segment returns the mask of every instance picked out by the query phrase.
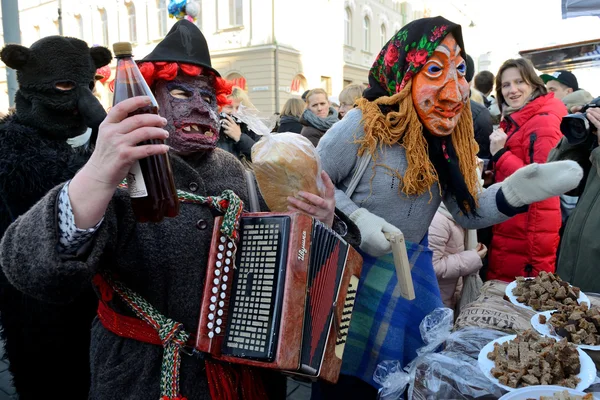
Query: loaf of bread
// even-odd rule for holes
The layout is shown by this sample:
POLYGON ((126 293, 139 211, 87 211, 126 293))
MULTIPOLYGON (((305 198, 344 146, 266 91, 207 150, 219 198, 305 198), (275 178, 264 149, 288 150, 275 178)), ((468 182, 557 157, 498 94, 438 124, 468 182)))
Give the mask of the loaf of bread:
POLYGON ((252 161, 259 189, 271 212, 287 212, 288 201, 287 196, 296 197, 299 191, 305 191, 323 197, 324 193, 324 185, 321 178, 321 172, 319 156, 315 148, 309 140, 298 133, 285 133, 266 135, 252 147, 252 161))

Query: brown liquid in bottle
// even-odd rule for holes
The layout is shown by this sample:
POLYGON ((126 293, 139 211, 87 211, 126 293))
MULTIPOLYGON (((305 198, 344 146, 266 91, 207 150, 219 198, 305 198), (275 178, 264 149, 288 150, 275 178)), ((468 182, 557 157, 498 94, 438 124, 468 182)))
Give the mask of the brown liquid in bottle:
MULTIPOLYGON (((176 217, 179 213, 179 203, 169 158, 167 154, 148 156, 133 165, 127 177, 127 181, 133 210, 138 222, 160 222, 165 217, 176 217)), ((141 108, 129 114, 128 116, 147 113, 158 114, 158 106, 154 97, 132 57, 131 43, 121 43, 113 44, 114 52, 117 58, 117 68, 115 81, 113 106, 126 99, 137 96, 150 96, 153 105, 141 108)), ((165 144, 164 140, 148 140, 137 145, 156 144, 165 144)))

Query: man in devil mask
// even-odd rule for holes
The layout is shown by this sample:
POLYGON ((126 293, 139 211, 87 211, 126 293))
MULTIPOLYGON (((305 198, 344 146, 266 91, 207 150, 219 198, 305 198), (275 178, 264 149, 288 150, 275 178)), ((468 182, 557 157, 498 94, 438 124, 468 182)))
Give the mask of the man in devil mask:
MULTIPOLYGON (((0 236, 4 234, 9 225, 38 201, 53 187, 73 177, 90 156, 84 148, 73 149, 66 141, 82 134, 89 128, 96 129, 107 114, 92 92, 97 68, 107 65, 112 59, 109 49, 101 47, 89 48, 84 41, 58 36, 50 36, 37 41, 29 48, 13 44, 5 46, 0 53, 0 57, 7 66, 17 71, 19 89, 16 94, 16 111, 0 121, 0 236)), ((74 399, 87 399, 90 383, 89 360, 90 325, 97 306, 97 300, 91 286, 83 290, 75 301, 67 305, 48 304, 24 294, 8 283, 5 275, 0 273, 0 313, 7 354, 16 389, 21 400, 36 399, 62 394, 74 399)), ((19 263, 19 268, 27 268, 26 263, 19 263)))
MULTIPOLYGON (((68 183, 58 185, 7 230, 0 246, 0 263, 10 282, 25 292, 53 301, 72 298, 92 281, 97 285, 100 298, 98 317, 93 323, 90 347, 91 377, 90 400, 187 399, 191 400, 228 399, 260 400, 285 397, 285 380, 280 374, 241 366, 215 362, 208 357, 194 357, 183 347, 191 333, 197 329, 215 216, 222 212, 212 207, 228 204, 230 218, 240 211, 238 197, 247 205, 250 199, 244 168, 234 156, 216 147, 219 134, 217 106, 226 104, 231 87, 212 66, 206 40, 196 24, 181 19, 148 56, 140 61, 140 70, 156 97, 161 115, 143 114, 127 117, 132 112, 149 104, 149 98, 139 97, 125 100, 113 106, 98 130, 98 140, 91 158, 68 183), (182 195, 179 215, 157 224, 136 222, 128 192, 117 188, 136 159, 168 151, 176 186, 182 195), (141 299, 150 318, 158 318, 162 322, 140 318, 130 300, 137 302, 141 299), (122 291, 115 290, 114 279, 139 295, 121 298, 122 291), (167 140, 167 144, 137 145, 147 139, 167 140), (164 323, 173 324, 173 329, 162 330, 164 323)), ((290 207, 300 209, 331 226, 334 218, 334 186, 327 180, 324 198, 308 193, 302 195, 306 202, 289 198, 290 207)), ((214 324, 221 330, 222 319, 216 317, 214 324)), ((205 307, 216 306, 216 297, 205 307)))

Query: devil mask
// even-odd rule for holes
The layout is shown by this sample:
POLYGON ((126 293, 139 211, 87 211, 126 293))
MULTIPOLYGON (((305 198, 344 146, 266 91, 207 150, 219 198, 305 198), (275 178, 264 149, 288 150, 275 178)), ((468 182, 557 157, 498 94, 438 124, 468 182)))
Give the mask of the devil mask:
POLYGON ((17 116, 21 122, 44 131, 51 138, 64 140, 83 134, 88 127, 96 128, 107 114, 92 92, 97 68, 107 65, 112 59, 110 51, 103 47, 94 47, 90 49, 86 43, 78 39, 58 36, 50 36, 37 41, 29 48, 13 44, 5 46, 0 53, 0 57, 7 66, 16 70, 19 89, 15 98, 17 116))
POLYGON ((227 95, 231 93, 231 85, 226 82, 212 66, 208 46, 202 33, 195 24, 186 20, 179 20, 152 52, 140 61, 140 71, 153 91, 159 105, 159 114, 167 119, 168 123, 166 128, 170 134, 167 142, 174 151, 183 155, 215 149, 218 138, 219 129, 217 112, 218 106, 227 103, 227 95))
POLYGON ((159 114, 167 119, 168 123, 166 128, 170 134, 167 142, 172 149, 181 154, 187 154, 214 149, 216 145, 219 130, 217 114, 217 101, 214 86, 215 77, 202 75, 196 76, 189 76, 180 72, 175 79, 169 81, 163 80, 158 81, 153 89, 159 106, 159 114))

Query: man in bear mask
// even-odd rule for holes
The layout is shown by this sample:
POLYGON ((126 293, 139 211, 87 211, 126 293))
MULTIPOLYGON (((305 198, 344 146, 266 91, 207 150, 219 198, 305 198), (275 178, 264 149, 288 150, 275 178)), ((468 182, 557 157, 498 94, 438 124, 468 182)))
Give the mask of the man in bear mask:
MULTIPOLYGON (((96 129, 107 114, 92 92, 97 68, 107 65, 112 59, 109 49, 101 47, 90 48, 83 40, 52 35, 36 42, 30 48, 13 44, 6 45, 0 53, 0 57, 7 66, 17 71, 19 87, 15 97, 16 111, 0 121, 0 236, 4 234, 9 225, 38 201, 53 187, 73 177, 89 158, 88 152, 82 148, 73 149, 66 141, 82 134, 89 128, 96 129)), ((62 393, 69 398, 87 399, 90 383, 89 358, 90 324, 95 314, 97 299, 91 287, 84 289, 76 301, 66 305, 49 304, 24 294, 8 283, 5 275, 0 273, 0 314, 8 359, 15 386, 21 400, 39 399, 49 395, 62 393)), ((20 268, 27 268, 26 263, 21 263, 20 268)))

